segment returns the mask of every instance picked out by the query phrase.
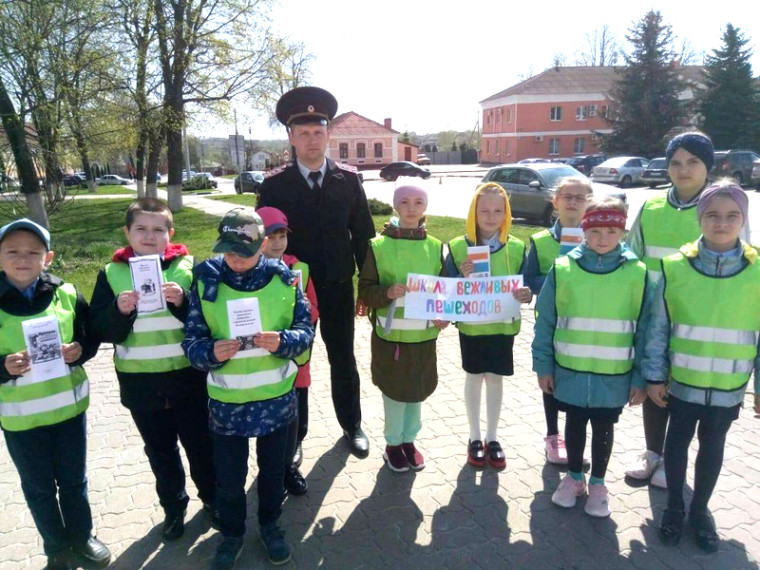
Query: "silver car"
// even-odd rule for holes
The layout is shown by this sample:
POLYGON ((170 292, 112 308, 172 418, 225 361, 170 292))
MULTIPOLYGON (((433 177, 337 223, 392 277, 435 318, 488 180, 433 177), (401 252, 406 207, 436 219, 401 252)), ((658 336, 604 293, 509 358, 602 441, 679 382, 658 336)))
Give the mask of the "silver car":
MULTIPOLYGON (((568 177, 576 177, 587 180, 585 176, 573 167, 560 163, 545 163, 517 164, 505 164, 493 168, 483 177, 482 182, 495 182, 502 186, 509 194, 512 216, 536 220, 546 225, 550 225, 553 221, 554 216, 553 199, 557 186, 562 179, 568 177)), ((626 202, 625 192, 611 192, 612 188, 601 185, 594 185, 594 194, 610 194, 626 202)))
POLYGON ((592 169, 591 178, 594 182, 600 182, 610 184, 615 184, 623 188, 627 188, 636 183, 642 183, 641 177, 649 163, 648 159, 641 157, 625 156, 610 158, 592 169))

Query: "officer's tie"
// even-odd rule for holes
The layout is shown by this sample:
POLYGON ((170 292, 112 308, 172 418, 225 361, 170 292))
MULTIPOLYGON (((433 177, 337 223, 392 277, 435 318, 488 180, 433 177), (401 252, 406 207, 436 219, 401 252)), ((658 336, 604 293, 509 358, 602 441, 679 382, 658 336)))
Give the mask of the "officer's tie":
POLYGON ((321 187, 319 183, 322 174, 321 171, 311 171, 308 176, 313 183, 312 189, 318 201, 320 200, 321 194, 321 187))

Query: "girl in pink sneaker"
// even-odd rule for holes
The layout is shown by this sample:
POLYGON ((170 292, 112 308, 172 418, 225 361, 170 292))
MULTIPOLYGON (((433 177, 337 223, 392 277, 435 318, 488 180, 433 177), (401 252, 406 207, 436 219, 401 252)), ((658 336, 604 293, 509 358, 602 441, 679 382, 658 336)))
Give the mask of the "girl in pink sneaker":
POLYGON ((370 244, 358 283, 358 298, 369 308, 373 331, 371 338, 371 368, 373 383, 378 386, 383 394, 386 448, 383 455, 387 465, 394 472, 423 469, 424 459, 414 442, 421 428, 421 403, 435 390, 437 383, 436 341, 439 331, 448 326, 447 322, 404 319, 404 300, 408 273, 439 275, 442 268, 442 242, 427 234, 424 224, 424 216, 428 201, 427 192, 415 182, 401 183, 394 192, 393 206, 399 214, 370 244))
MULTIPOLYGON (((479 323, 458 323, 462 363, 466 374, 464 396, 470 431, 467 462, 479 469, 487 464, 496 469, 506 468, 506 457, 496 435, 502 403, 503 377, 513 375, 513 338, 520 332, 520 318, 509 321, 495 321, 479 323), (480 421, 481 393, 484 380, 486 387, 486 401, 487 427, 484 442, 481 438, 480 421)), ((446 274, 452 277, 469 276, 474 270, 474 264, 468 257, 468 247, 489 245, 490 275, 495 276, 517 275, 522 270, 525 257, 525 243, 509 234, 511 223, 511 212, 507 192, 499 184, 487 183, 478 187, 472 199, 466 225, 466 234, 452 240, 449 245, 450 252, 446 261, 446 274)), ((519 302, 529 303, 533 296, 527 286, 513 292, 519 302)))
MULTIPOLYGON (((531 246, 525 267, 524 276, 525 283, 535 296, 539 294, 549 271, 555 259, 566 253, 561 251, 560 245, 564 229, 579 229, 586 206, 587 198, 594 193, 591 184, 585 177, 569 177, 563 179, 558 185, 552 204, 558 215, 556 222, 552 227, 533 234, 530 239, 531 246)), ((564 437, 560 434, 558 422, 559 410, 554 396, 550 393, 543 392, 543 401, 547 430, 545 440, 545 453, 547 461, 552 464, 567 465, 566 447, 564 437)), ((584 453, 584 465, 590 461, 584 453)))
POLYGON ((591 474, 585 512, 591 516, 605 517, 610 515, 605 477, 614 439, 614 427, 625 404, 638 405, 645 399, 645 384, 638 367, 643 339, 647 280, 646 267, 620 241, 625 231, 626 207, 619 199, 591 197, 582 220, 584 242, 565 256, 556 260, 546 279, 536 304, 535 335, 533 345, 533 367, 542 391, 554 394, 560 410, 566 412, 565 435, 568 459, 568 472, 553 495, 552 502, 564 508, 574 507, 577 497, 586 494, 586 482, 582 471, 587 423, 592 425, 591 474))

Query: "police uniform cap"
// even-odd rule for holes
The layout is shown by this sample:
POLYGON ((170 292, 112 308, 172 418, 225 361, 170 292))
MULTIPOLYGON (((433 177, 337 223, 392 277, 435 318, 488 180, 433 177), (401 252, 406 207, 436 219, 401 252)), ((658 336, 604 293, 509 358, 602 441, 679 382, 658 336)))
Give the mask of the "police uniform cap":
POLYGON ((278 120, 287 127, 296 124, 311 124, 315 123, 325 125, 335 116, 338 106, 337 101, 333 95, 327 91, 318 87, 308 86, 296 88, 284 94, 279 100, 276 107, 276 115, 278 120))

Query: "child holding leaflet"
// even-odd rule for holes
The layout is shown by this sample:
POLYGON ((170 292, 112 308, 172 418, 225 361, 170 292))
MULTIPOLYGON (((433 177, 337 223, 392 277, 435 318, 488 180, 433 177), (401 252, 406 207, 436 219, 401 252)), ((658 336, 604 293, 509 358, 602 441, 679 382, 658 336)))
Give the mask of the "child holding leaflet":
POLYGON ((424 215, 428 201, 427 192, 413 181, 405 184, 402 180, 394 193, 393 203, 398 214, 377 238, 371 240, 369 250, 359 278, 359 299, 371 309, 370 318, 373 324, 371 343, 373 381, 383 393, 386 447, 383 456, 389 469, 395 472, 423 469, 425 460, 413 442, 421 428, 421 403, 435 390, 437 383, 436 341, 439 331, 447 326, 448 322, 405 319, 403 304, 408 273, 439 275, 442 268, 442 242, 427 234, 424 224, 424 215))
POLYGON ((217 479, 216 505, 223 539, 217 549, 212 570, 232 570, 243 547, 246 516, 246 478, 248 470, 249 438, 255 438, 258 469, 258 522, 268 561, 277 565, 290 561, 291 551, 277 522, 281 514, 288 446, 288 428, 296 418, 297 402, 294 386, 297 370, 294 360, 311 346, 314 334, 308 304, 295 281, 293 273, 282 263, 261 255, 267 243, 263 221, 251 208, 235 208, 224 216, 218 227, 219 237, 213 250, 224 255, 203 262, 194 269, 195 282, 190 297, 183 347, 188 358, 195 367, 208 371, 209 421, 214 441, 214 462, 217 479))
POLYGON ((48 230, 29 219, 19 219, 0 228, 0 358, 3 364, 0 370, 0 422, 10 456, 19 474, 23 494, 41 537, 50 570, 65 570, 75 563, 74 553, 103 568, 109 563, 111 555, 107 547, 92 535, 93 521, 87 494, 86 459, 86 412, 89 402, 89 384, 83 364, 97 353, 98 345, 88 334, 88 305, 74 286, 46 272, 54 257, 48 230), (30 320, 49 317, 54 331, 40 332, 36 340, 23 330, 30 320), (28 354, 27 346, 34 341, 45 355, 28 354), (49 370, 34 371, 38 362, 49 370), (62 373, 55 372, 53 364, 55 360, 62 373))
MULTIPOLYGON (((497 436, 503 392, 503 376, 513 375, 513 343, 522 323, 518 318, 513 320, 470 323, 458 323, 462 364, 466 374, 464 396, 470 431, 467 456, 468 463, 481 469, 487 462, 492 468, 503 469, 506 465, 506 458, 497 436), (486 386, 487 426, 484 443, 481 437, 480 424, 481 392, 484 379, 486 386)), ((451 241, 446 262, 446 275, 452 277, 469 277, 474 270, 474 264, 468 257, 468 247, 479 245, 489 246, 490 276, 516 275, 522 271, 525 258, 525 243, 509 234, 511 223, 511 212, 507 192, 497 183, 485 183, 477 188, 471 202, 466 227, 468 233, 451 241)), ((528 286, 513 291, 514 298, 523 303, 530 303, 532 296, 528 286)))
MULTIPOLYGON (((309 486, 299 470, 302 459, 302 442, 308 432, 308 389, 311 383, 310 367, 311 345, 308 350, 295 359, 299 367, 295 382, 298 405, 298 416, 289 429, 289 451, 286 463, 285 488, 291 495, 301 495, 307 492, 309 486)), ((267 258, 281 260, 297 275, 299 286, 305 294, 310 306, 312 326, 315 327, 319 316, 316 293, 313 283, 309 275, 309 266, 301 261, 294 255, 285 253, 287 247, 289 230, 287 218, 283 212, 273 207, 262 207, 257 210, 265 226, 265 230, 268 240, 263 252, 267 258)))
POLYGON ((679 252, 661 259, 662 278, 655 291, 642 371, 648 383, 648 394, 655 405, 670 408, 670 417, 665 443, 668 501, 660 526, 660 536, 665 544, 676 544, 680 540, 685 513, 684 490, 690 444, 696 430, 699 442, 694 475, 693 495, 689 511, 689 523, 699 548, 711 554, 719 549, 719 536, 707 507, 722 467, 727 432, 739 415, 750 376, 754 370, 754 413, 760 413, 760 298, 759 294, 760 270, 756 251, 740 238, 748 213, 748 199, 744 190, 732 180, 724 179, 706 188, 699 197, 696 214, 703 234, 697 241, 683 245, 679 252))
MULTIPOLYGON (((568 252, 560 252, 560 242, 562 238, 563 229, 571 229, 580 231, 580 224, 586 208, 586 201, 593 193, 593 188, 587 179, 579 177, 569 177, 563 179, 558 185, 553 201, 553 205, 558 214, 558 218, 552 227, 533 234, 530 239, 531 246, 525 269, 525 281, 535 296, 539 294, 548 273, 556 258, 568 252)), ((564 438, 559 432, 558 419, 559 411, 554 396, 550 393, 543 392, 543 402, 547 428, 545 440, 545 453, 547 461, 554 464, 567 465, 567 456, 564 438)), ((589 459, 584 455, 584 465, 589 459)))
POLYGON ((585 513, 595 517, 609 517, 608 493, 604 480, 613 445, 614 427, 625 404, 638 405, 646 398, 643 379, 638 369, 643 339, 647 275, 646 268, 620 241, 625 233, 626 207, 618 198, 590 198, 582 223, 585 241, 566 256, 557 259, 548 274, 536 304, 535 337, 533 343, 533 367, 542 391, 554 394, 559 409, 566 412, 565 434, 569 469, 551 499, 556 505, 567 508, 573 507, 578 497, 586 494, 586 482, 582 471, 587 423, 592 424, 591 475, 585 513))
POLYGON ((116 250, 111 261, 98 275, 91 302, 91 329, 96 340, 114 344, 114 362, 119 383, 121 402, 129 410, 144 443, 144 448, 156 481, 156 491, 165 515, 162 530, 164 541, 176 540, 184 534, 184 521, 189 500, 185 484, 186 478, 178 445, 180 441, 187 455, 191 476, 198 490, 204 511, 213 523, 215 484, 211 436, 208 427, 208 407, 204 373, 192 367, 182 351, 183 329, 188 307, 187 300, 192 280, 193 259, 184 245, 171 243, 174 232, 172 213, 165 202, 154 198, 142 198, 131 203, 127 210, 124 232, 129 246, 116 250), (163 286, 160 293, 166 301, 166 309, 149 312, 138 312, 138 301, 151 290, 139 292, 132 278, 130 262, 149 255, 158 255, 163 286))

